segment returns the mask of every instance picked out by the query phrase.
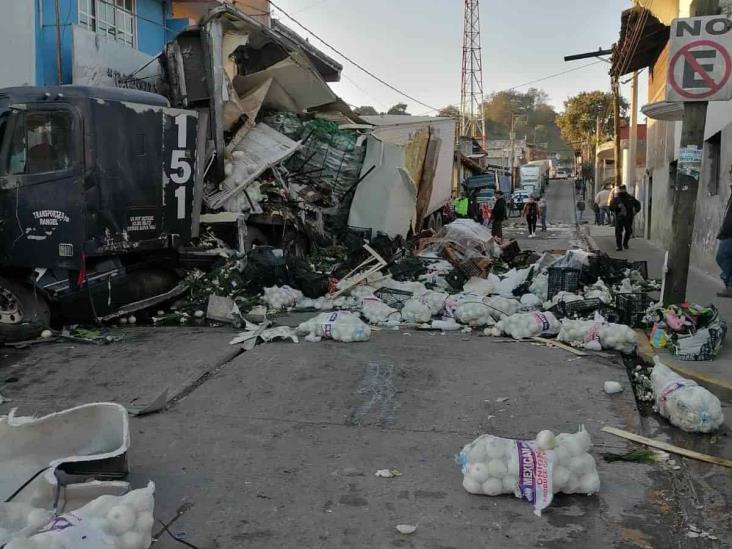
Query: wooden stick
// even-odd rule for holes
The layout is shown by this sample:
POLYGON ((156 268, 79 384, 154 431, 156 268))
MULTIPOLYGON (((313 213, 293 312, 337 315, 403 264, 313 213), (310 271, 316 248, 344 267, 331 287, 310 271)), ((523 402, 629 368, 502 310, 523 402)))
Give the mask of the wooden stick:
POLYGON ((601 430, 608 433, 642 444, 686 457, 693 459, 726 467, 732 468, 732 460, 722 458, 701 453, 664 442, 644 437, 624 430, 609 426, 605 426, 601 430))
POLYGON ((531 338, 531 339, 535 341, 540 342, 548 346, 553 346, 565 350, 574 354, 578 356, 588 356, 588 353, 579 350, 565 344, 557 341, 536 336, 531 338))

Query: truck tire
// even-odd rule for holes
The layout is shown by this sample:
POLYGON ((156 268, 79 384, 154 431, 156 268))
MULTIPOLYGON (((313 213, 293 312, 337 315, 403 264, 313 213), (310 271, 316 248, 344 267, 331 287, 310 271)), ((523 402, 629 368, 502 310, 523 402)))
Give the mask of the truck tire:
POLYGON ((50 324, 50 306, 44 297, 38 293, 30 286, 8 278, 0 277, 0 343, 20 341, 37 338, 50 324))

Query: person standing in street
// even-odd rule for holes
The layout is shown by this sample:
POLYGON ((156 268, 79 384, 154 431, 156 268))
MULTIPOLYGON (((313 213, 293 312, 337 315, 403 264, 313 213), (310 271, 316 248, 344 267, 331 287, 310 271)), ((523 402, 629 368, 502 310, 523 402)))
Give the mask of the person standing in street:
POLYGON ((627 250, 629 241, 632 234, 634 217, 640 211, 641 207, 640 202, 628 193, 625 184, 617 188, 609 209, 615 214, 615 232, 617 251, 627 250))
POLYGON ((483 212, 482 208, 477 199, 478 192, 479 191, 475 190, 470 192, 468 196, 468 217, 477 223, 482 224, 483 220, 483 212))
POLYGON ((508 217, 506 202, 502 191, 498 190, 495 192, 496 200, 492 210, 492 218, 491 233, 494 238, 502 240, 503 239, 502 226, 503 223, 508 217))
POLYGON ((597 202, 593 201, 592 203, 592 207, 595 217, 595 225, 601 225, 600 208, 597 202))
POLYGON ((523 214, 526 218, 527 224, 528 226, 529 238, 534 238, 535 236, 537 222, 538 216, 538 205, 534 197, 530 196, 527 201, 525 205, 523 210, 523 214))
MULTIPOLYGON (((719 243, 716 257, 716 261, 721 270, 721 278, 725 286, 723 290, 717 293, 717 297, 728 298, 732 298, 732 195, 729 198, 720 230, 717 236, 719 243)), ((732 192, 732 166, 730 166, 730 170, 728 175, 730 184, 730 191, 732 192)))
POLYGON ((576 203, 576 224, 579 225, 582 223, 582 220, 585 208, 585 203, 584 201, 580 196, 576 203))
POLYGON ((539 212, 539 216, 541 224, 541 228, 542 232, 547 232, 547 222, 546 224, 547 216, 547 203, 544 197, 541 197, 538 204, 539 212))
POLYGON ((600 214, 599 215, 600 221, 599 225, 605 225, 606 223, 610 224, 610 216, 609 199, 610 193, 609 186, 605 185, 603 188, 595 197, 595 201, 598 205, 600 214))
POLYGON ((461 192, 460 196, 456 198, 453 202, 453 207, 456 217, 460 219, 468 218, 469 200, 465 193, 466 192, 461 192))

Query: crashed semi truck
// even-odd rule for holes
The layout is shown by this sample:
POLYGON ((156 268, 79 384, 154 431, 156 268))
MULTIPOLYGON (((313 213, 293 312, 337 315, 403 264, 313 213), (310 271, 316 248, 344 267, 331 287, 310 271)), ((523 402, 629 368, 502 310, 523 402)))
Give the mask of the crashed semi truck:
POLYGON ((33 338, 52 323, 103 321, 171 299, 187 290, 182 280, 188 268, 204 267, 219 255, 209 244, 225 241, 240 254, 257 244, 272 244, 302 255, 314 244, 331 244, 351 229, 366 238, 382 233, 391 237, 441 225, 441 209, 450 199, 455 121, 448 119, 359 118, 331 91, 323 77, 325 60, 313 56, 310 46, 282 28, 268 27, 227 6, 213 10, 197 24, 181 32, 159 56, 161 94, 116 88, 69 86, 0 89, 0 342, 33 338), (204 235, 215 235, 207 245, 204 235))

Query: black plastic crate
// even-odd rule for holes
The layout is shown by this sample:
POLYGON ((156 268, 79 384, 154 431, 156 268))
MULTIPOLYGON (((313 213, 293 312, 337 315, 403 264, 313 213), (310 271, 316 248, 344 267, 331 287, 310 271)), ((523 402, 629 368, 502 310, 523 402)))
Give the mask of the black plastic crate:
POLYGON ((552 307, 551 310, 557 317, 577 318, 585 318, 593 316, 596 311, 601 311, 603 304, 599 298, 589 298, 591 299, 586 299, 568 302, 561 301, 552 307))
POLYGON ((575 293, 579 290, 581 279, 581 269, 576 269, 566 268, 550 267, 548 270, 548 291, 547 296, 550 301, 553 296, 562 291, 571 292, 575 293))
POLYGON ((397 310, 401 310, 406 302, 413 297, 413 293, 409 291, 389 288, 381 288, 373 294, 387 305, 397 310))
POLYGON ((648 280, 648 263, 644 259, 640 261, 633 261, 629 263, 629 268, 632 270, 637 270, 645 280, 648 280))
POLYGON ((509 244, 502 248, 501 259, 507 262, 512 261, 521 251, 517 241, 513 240, 509 244))
POLYGON ((620 323, 625 324, 633 328, 638 328, 643 326, 643 320, 647 310, 654 301, 645 293, 623 293, 616 295, 616 309, 619 313, 620 323))

